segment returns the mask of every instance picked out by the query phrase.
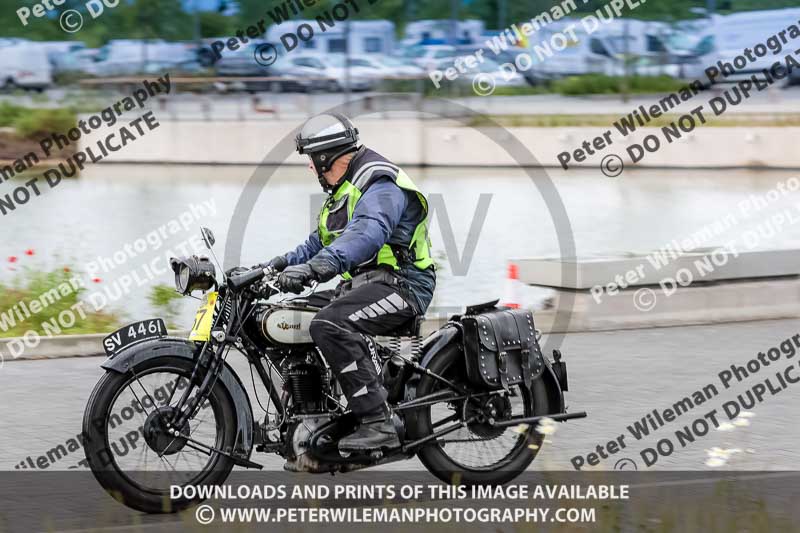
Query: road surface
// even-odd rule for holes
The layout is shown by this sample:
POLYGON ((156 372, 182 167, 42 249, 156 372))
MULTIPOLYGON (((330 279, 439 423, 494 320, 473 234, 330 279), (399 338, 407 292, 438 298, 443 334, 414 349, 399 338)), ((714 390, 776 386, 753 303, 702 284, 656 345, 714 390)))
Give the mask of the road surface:
MULTIPOLYGON (((714 447, 743 450, 733 455, 725 468, 753 470, 796 468, 795 448, 800 436, 797 420, 799 412, 800 384, 782 383, 774 374, 792 364, 788 377, 800 376, 800 356, 789 358, 782 354, 778 360, 738 383, 734 377, 729 390, 725 390, 718 375, 734 364, 745 366, 750 359, 800 332, 798 321, 784 320, 705 326, 571 334, 563 343, 564 360, 568 363, 570 387, 566 400, 570 411, 587 410, 589 418, 561 424, 533 465, 534 469, 569 470, 580 455, 586 468, 593 461, 598 469, 631 468, 647 469, 641 451, 655 446, 658 441, 668 437, 676 449, 667 457, 660 457, 652 469, 706 470, 707 449, 714 447), (768 378, 771 382, 759 403, 751 409, 750 427, 737 427, 732 431, 715 430, 712 417, 719 423, 728 421, 722 405, 768 378), (656 409, 663 418, 670 418, 663 411, 674 410, 676 402, 684 406, 675 420, 638 441, 628 428, 656 409), (674 432, 694 423, 694 442, 676 436, 674 432), (694 400, 692 409, 686 410, 686 396, 694 400), (716 409, 717 415, 703 416, 716 409)), ((34 465, 39 460, 46 470, 66 470, 83 459, 82 450, 75 450, 60 458, 41 460, 54 447, 66 443, 79 433, 85 403, 102 370, 98 367, 103 358, 70 358, 38 361, 7 361, 0 370, 0 403, 5 408, 0 424, 0 470, 12 470, 30 457, 34 465)), ((283 463, 279 457, 254 454, 253 459, 271 469, 280 469, 283 463)), ((417 461, 391 465, 399 470, 423 468, 417 461)), ((234 363, 249 388, 250 379, 245 365, 234 363)))

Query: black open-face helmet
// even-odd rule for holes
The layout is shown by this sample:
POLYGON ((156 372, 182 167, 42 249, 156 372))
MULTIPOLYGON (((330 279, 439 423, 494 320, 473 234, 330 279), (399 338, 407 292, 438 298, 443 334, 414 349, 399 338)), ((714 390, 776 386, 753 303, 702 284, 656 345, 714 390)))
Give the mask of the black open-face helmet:
POLYGON ((327 192, 331 191, 339 184, 329 185, 325 180, 323 174, 331 169, 334 162, 340 157, 358 149, 358 130, 346 116, 336 113, 323 113, 310 118, 305 123, 296 137, 296 148, 298 153, 310 156, 322 187, 327 192))

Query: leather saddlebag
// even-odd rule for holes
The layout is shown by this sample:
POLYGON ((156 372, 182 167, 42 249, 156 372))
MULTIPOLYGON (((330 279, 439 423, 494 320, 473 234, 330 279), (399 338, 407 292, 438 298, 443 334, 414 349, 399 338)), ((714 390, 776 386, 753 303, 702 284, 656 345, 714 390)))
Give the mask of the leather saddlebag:
POLYGON ((493 309, 482 314, 468 315, 462 317, 467 375, 469 381, 475 385, 492 389, 508 389, 509 385, 523 383, 529 387, 532 381, 540 376, 544 369, 544 360, 536 336, 532 312, 527 310, 511 309, 493 309))

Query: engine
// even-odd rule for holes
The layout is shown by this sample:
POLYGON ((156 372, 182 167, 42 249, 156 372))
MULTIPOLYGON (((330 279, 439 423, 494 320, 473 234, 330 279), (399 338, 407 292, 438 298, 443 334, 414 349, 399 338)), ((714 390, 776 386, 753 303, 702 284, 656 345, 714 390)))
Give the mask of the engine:
POLYGON ((305 354, 290 355, 283 360, 281 366, 281 371, 284 382, 284 393, 290 397, 291 413, 295 415, 319 413, 326 412, 327 396, 330 392, 330 377, 328 371, 317 359, 314 352, 309 351, 305 354))
POLYGON ((331 376, 315 351, 310 350, 303 353, 291 353, 282 360, 280 367, 284 382, 284 398, 290 414, 290 419, 285 437, 287 444, 287 469, 299 472, 323 472, 331 470, 309 455, 309 441, 315 431, 332 420, 333 416, 327 410, 331 388, 331 376))

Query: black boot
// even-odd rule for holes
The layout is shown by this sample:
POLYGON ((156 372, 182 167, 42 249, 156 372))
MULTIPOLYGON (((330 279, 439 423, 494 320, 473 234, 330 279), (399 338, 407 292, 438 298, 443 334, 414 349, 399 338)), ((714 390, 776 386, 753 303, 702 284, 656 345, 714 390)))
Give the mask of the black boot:
POLYGON ((385 404, 374 412, 361 415, 361 425, 355 432, 339 440, 338 447, 340 451, 355 452, 361 452, 379 449, 385 447, 400 447, 400 442, 397 431, 391 419, 391 412, 385 404))

